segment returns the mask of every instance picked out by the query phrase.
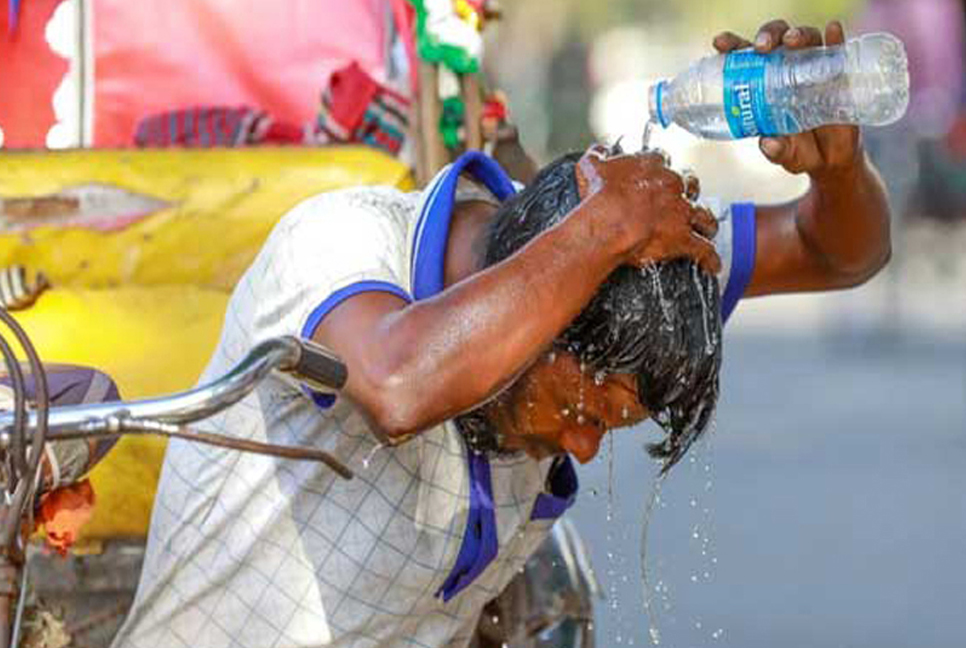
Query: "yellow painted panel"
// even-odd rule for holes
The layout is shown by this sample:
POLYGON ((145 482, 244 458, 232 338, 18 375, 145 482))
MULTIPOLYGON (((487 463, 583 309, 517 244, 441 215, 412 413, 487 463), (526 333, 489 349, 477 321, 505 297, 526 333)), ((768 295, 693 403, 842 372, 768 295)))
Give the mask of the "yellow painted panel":
MULTIPOLYGON (((32 308, 14 314, 33 341, 43 361, 73 363, 96 367, 111 375, 118 384, 122 398, 129 399, 160 395, 187 389, 194 385, 215 347, 221 328, 227 297, 224 292, 190 286, 130 287, 104 290, 88 289, 54 289, 43 295, 32 308)), ((84 529, 82 539, 142 536, 146 533, 165 446, 164 440, 148 437, 131 437, 121 439, 91 476, 97 497, 94 518, 84 529)))
POLYGON ((359 147, 172 150, 84 150, 60 152, 0 152, 0 266, 19 264, 45 272, 56 286, 94 286, 182 284, 230 290, 277 220, 295 204, 317 193, 349 186, 379 184, 411 189, 413 185, 407 168, 396 160, 371 149, 359 147), (72 225, 71 214, 80 209, 69 193, 80 187, 108 190, 107 196, 95 196, 83 203, 87 219, 99 222, 102 230, 72 225), (120 215, 102 217, 117 209, 111 198, 119 194, 137 197, 154 204, 141 219, 136 204, 120 215), (126 218, 133 222, 112 231, 102 231, 109 223, 117 224, 126 218), (46 196, 46 204, 31 202, 46 196))

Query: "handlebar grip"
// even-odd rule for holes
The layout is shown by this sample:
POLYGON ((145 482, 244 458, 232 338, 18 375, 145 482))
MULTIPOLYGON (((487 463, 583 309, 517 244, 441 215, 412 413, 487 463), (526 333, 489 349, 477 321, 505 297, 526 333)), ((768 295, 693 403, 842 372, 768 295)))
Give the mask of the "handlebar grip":
POLYGON ((345 384, 348 374, 346 365, 328 349, 308 339, 298 339, 300 350, 299 360, 292 371, 296 376, 309 384, 309 386, 327 392, 340 390, 345 384))

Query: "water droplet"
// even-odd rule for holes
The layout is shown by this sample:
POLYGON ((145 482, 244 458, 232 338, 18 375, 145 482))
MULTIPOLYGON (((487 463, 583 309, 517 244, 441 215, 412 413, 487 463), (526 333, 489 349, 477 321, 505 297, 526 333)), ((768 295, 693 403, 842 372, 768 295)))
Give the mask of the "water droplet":
POLYGON ((606 378, 606 372, 602 371, 597 371, 594 375, 594 382, 596 386, 603 386, 606 378))
POLYGON ((696 583, 698 582, 698 577, 696 574, 692 574, 690 577, 691 582, 696 583))
POLYGON ((643 133, 642 138, 642 146, 641 150, 645 151, 649 150, 649 143, 652 135, 653 125, 654 121, 648 120, 645 124, 643 133))
POLYGON ((570 416, 570 412, 569 408, 565 408, 560 411, 560 414, 564 417, 568 417, 570 416))
POLYGON ((630 415, 629 408, 625 405, 622 409, 621 414, 623 419, 625 420, 629 419, 630 415))
POLYGON ((579 414, 576 419, 576 422, 581 425, 585 423, 586 420, 583 414, 579 414))
POLYGON ((641 271, 642 275, 647 275, 650 279, 655 293, 657 294, 662 314, 662 321, 661 328, 665 331, 671 331, 673 328, 673 321, 671 315, 671 309, 669 300, 665 296, 660 279, 659 271, 656 265, 650 265, 645 267, 641 271))
POLYGON ((550 351, 547 355, 547 360, 548 364, 553 364, 555 361, 557 356, 555 351, 550 351))
POLYGON ((376 443, 362 461, 363 468, 368 469, 370 465, 372 460, 378 451, 386 447, 383 443, 376 443))
POLYGON ((648 632, 650 640, 653 645, 659 645, 661 641, 660 631, 655 627, 652 626, 648 628, 648 632))
POLYGON ((720 639, 723 634, 724 630, 720 628, 719 628, 712 633, 712 638, 716 640, 720 639))

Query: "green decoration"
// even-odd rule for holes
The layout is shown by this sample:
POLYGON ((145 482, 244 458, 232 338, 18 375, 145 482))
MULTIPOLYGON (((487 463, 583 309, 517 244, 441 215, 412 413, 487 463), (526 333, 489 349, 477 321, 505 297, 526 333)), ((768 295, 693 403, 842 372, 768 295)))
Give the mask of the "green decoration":
POLYGON ((470 55, 464 48, 442 42, 436 37, 428 33, 426 27, 428 13, 424 0, 409 0, 415 9, 417 18, 416 31, 416 39, 420 58, 426 62, 443 65, 458 74, 474 74, 480 72, 480 60, 470 55))
POLYGON ((450 97, 443 100, 439 126, 444 143, 447 148, 454 149, 458 147, 460 143, 459 129, 463 126, 465 118, 465 106, 463 100, 458 97, 450 97))

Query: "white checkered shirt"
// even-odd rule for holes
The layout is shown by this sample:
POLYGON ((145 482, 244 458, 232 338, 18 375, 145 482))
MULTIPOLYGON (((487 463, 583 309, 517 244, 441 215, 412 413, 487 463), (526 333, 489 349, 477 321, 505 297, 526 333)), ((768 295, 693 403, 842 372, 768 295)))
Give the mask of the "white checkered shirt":
MULTIPOLYGON (((326 449, 357 472, 353 481, 342 481, 321 464, 284 460, 173 440, 166 455, 152 518, 144 566, 134 605, 114 644, 115 648, 231 648, 465 646, 473 634, 482 606, 504 588, 545 536, 553 520, 530 520, 536 499, 543 490, 550 464, 521 456, 490 460, 499 554, 472 583, 447 603, 436 595, 451 571, 464 538, 469 506, 467 451, 453 424, 442 424, 400 447, 379 450, 359 410, 342 397, 329 409, 321 409, 296 385, 281 377, 271 377, 239 404, 199 425, 201 429, 269 443, 307 445, 326 449)), ((335 291, 361 281, 388 282, 410 292, 411 253, 422 196, 386 188, 360 188, 315 196, 282 218, 231 296, 219 344, 200 382, 225 374, 261 338, 302 332, 313 310, 335 291)), ((730 243, 730 228, 722 226, 721 243, 730 243)))

